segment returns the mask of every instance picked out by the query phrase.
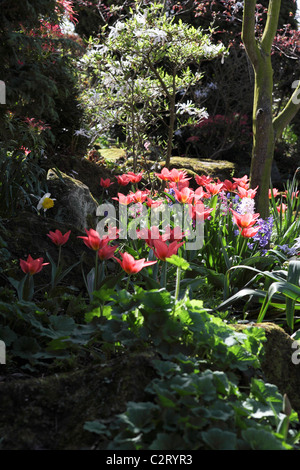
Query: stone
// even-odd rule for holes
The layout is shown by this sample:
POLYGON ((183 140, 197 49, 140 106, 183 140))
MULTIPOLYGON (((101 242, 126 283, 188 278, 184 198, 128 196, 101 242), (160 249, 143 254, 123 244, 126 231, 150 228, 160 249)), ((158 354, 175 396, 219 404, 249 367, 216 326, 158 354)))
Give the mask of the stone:
POLYGON ((290 335, 277 325, 270 322, 245 325, 235 325, 235 329, 240 330, 252 326, 265 329, 266 341, 263 346, 264 351, 264 355, 261 361, 261 367, 266 382, 276 385, 282 395, 286 394, 294 410, 300 415, 300 398, 299 394, 300 384, 300 364, 296 364, 293 360, 293 355, 296 351, 293 347, 294 342, 290 335))
POLYGON ((91 449, 100 450, 106 447, 105 439, 85 430, 84 426, 87 421, 103 420, 108 423, 118 414, 124 412, 128 401, 142 401, 147 400, 146 387, 156 374, 151 361, 159 357, 153 352, 138 352, 111 359, 98 364, 90 365, 74 371, 58 373, 54 375, 44 377, 15 379, 0 383, 0 422, 1 450, 78 450, 91 449))
POLYGON ((64 173, 57 173, 54 169, 49 169, 47 175, 47 186, 52 198, 56 199, 54 207, 51 210, 51 217, 59 222, 71 225, 80 230, 95 228, 96 224, 96 211, 98 204, 96 200, 90 191, 87 185, 76 179, 64 173))

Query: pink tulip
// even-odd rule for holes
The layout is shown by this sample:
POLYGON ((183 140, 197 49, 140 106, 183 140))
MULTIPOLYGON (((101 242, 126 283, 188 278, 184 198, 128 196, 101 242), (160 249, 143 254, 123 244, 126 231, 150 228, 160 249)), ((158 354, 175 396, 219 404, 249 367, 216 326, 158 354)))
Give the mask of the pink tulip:
POLYGON ((43 258, 33 259, 29 254, 27 260, 27 261, 20 259, 20 266, 22 270, 25 274, 29 273, 31 275, 35 274, 41 271, 43 267, 44 266, 50 264, 48 263, 43 263, 43 258))
POLYGON ((156 263, 158 261, 145 261, 145 258, 137 260, 134 259, 133 256, 126 252, 124 253, 120 253, 122 260, 119 259, 115 257, 114 258, 121 266, 126 273, 130 275, 133 274, 137 273, 143 269, 144 267, 152 265, 156 263))

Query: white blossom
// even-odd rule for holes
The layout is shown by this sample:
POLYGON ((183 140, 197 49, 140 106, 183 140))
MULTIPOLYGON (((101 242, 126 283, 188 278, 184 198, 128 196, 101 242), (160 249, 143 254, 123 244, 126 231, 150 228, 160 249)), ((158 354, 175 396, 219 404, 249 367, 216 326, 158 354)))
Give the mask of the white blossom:
POLYGON ((255 203, 254 199, 250 198, 244 197, 241 201, 237 207, 237 212, 243 215, 244 214, 248 213, 253 214, 255 213, 255 203))

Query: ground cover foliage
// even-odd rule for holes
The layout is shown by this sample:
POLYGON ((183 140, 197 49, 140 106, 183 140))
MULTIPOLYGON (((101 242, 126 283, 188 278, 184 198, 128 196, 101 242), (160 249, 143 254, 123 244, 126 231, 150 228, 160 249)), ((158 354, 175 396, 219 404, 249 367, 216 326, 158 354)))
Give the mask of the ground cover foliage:
MULTIPOLYGON (((31 56, 24 44, 27 40, 35 42, 34 54, 43 54, 36 63, 50 70, 49 76, 37 66, 37 75, 67 86, 54 94, 44 93, 49 100, 32 119, 24 121, 22 111, 31 112, 31 101, 21 87, 13 113, 1 115, 11 132, 2 139, 0 227, 0 338, 6 345, 6 364, 1 366, 1 383, 4 399, 0 422, 0 445, 2 449, 19 448, 130 450, 289 450, 299 449, 300 427, 297 407, 283 389, 267 380, 263 365, 268 339, 261 322, 273 322, 291 339, 298 340, 300 292, 298 167, 279 189, 269 183, 269 218, 263 220, 255 209, 256 188, 250 188, 248 174, 232 174, 230 180, 173 168, 168 148, 175 149, 175 131, 190 132, 197 114, 199 139, 186 139, 184 147, 198 156, 199 147, 193 145, 205 138, 207 129, 202 131, 205 99, 197 101, 195 69, 172 70, 173 62, 165 40, 168 34, 196 34, 196 30, 175 21, 176 27, 161 14, 158 32, 152 15, 128 9, 124 23, 119 19, 109 31, 121 40, 119 45, 132 53, 125 26, 145 28, 144 50, 154 75, 143 76, 148 87, 138 81, 135 99, 121 109, 119 90, 133 79, 139 79, 138 70, 145 57, 123 63, 111 44, 111 52, 91 39, 87 42, 96 48, 96 55, 83 55, 79 39, 65 46, 63 33, 45 25, 41 36, 16 28, 20 12, 15 5, 15 16, 5 15, 5 35, 23 44, 18 50, 26 62, 31 56), (65 169, 61 158, 80 160, 82 147, 99 180, 97 225, 88 225, 84 233, 65 222, 60 224, 51 217, 51 211, 61 203, 47 189, 46 170, 53 167, 58 175, 65 169), (42 424, 34 422, 30 429, 30 416, 36 418, 46 402, 45 412, 58 403, 56 380, 68 383, 68 377, 72 386, 80 388, 80 394, 69 394, 75 404, 80 399, 80 417, 74 412, 78 423, 49 431, 48 439, 42 424), (95 125, 95 113, 86 97, 95 96, 99 71, 108 70, 108 75, 117 64, 120 69, 109 95, 108 126, 105 130, 95 125), (85 407, 84 385, 101 366, 109 371, 96 383, 108 390, 110 381, 116 385, 116 405, 108 411, 100 394, 85 407), (150 370, 135 385, 137 394, 132 397, 132 388, 121 385, 129 380, 118 368, 118 379, 110 375, 113 363, 124 363, 124 373, 136 365, 150 370), (96 148, 118 143, 125 134, 125 157, 113 163, 102 159, 96 148), (18 398, 22 383, 34 404, 34 390, 41 390, 41 397, 33 408, 18 398), (171 97, 174 121, 163 128, 156 125, 171 114, 167 98, 171 97), (149 123, 145 102, 142 106, 144 97, 158 119, 149 123), (148 96, 152 86, 157 90, 161 86, 166 95, 148 96), (16 427, 11 422, 11 416, 18 407, 20 412, 16 427), (23 420, 27 434, 17 434, 23 420), (166 54, 168 58, 167 71, 161 63, 166 54), (28 227, 28 238, 17 225, 28 227), (76 50, 74 59, 69 54, 72 46, 76 50), (170 157, 171 166, 165 165, 165 156, 170 157), (120 386, 125 395, 117 397, 120 386), (173 82, 179 76, 179 89, 173 82)), ((227 53, 222 43, 214 46, 210 32, 206 35, 200 59, 209 59, 207 74, 215 60, 224 61, 227 53)), ((63 9, 76 24, 71 2, 37 2, 33 6, 42 16, 51 11, 56 22, 63 9)), ((224 122, 232 126, 232 121, 214 116, 208 120, 222 136, 224 122)), ((9 97, 15 97, 10 67, 6 67, 9 97)), ((78 12, 86 11, 89 4, 77 1, 78 12)), ((67 394, 59 408, 71 409, 67 394)), ((28 26, 37 28, 38 14, 28 26)), ((247 126, 248 120, 241 113, 242 125, 247 126)), ((234 149, 234 137, 225 144, 234 149)), ((23 73, 24 62, 18 58, 23 73)), ((216 153, 223 146, 216 143, 216 153)))

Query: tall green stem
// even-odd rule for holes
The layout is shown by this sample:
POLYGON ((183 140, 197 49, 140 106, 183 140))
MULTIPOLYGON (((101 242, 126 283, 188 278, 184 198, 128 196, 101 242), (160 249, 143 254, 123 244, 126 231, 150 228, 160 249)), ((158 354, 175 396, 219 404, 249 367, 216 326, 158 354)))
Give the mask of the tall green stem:
POLYGON ((95 258, 95 265, 94 282, 94 290, 97 290, 98 286, 98 251, 96 251, 95 258))
POLYGON ((179 296, 180 288, 181 271, 181 269, 178 265, 177 270, 176 280, 175 295, 175 305, 177 301, 179 296))
POLYGON ((167 262, 164 261, 162 265, 161 279, 160 283, 161 287, 166 288, 167 271, 167 262))

